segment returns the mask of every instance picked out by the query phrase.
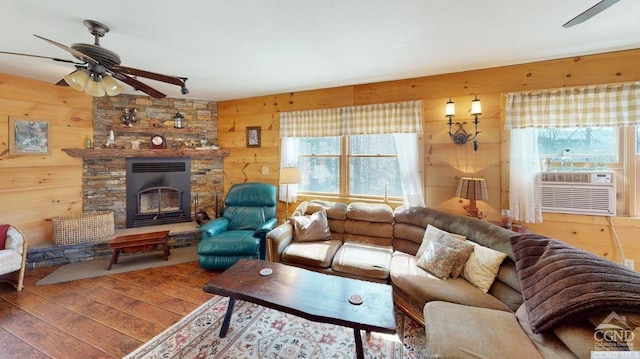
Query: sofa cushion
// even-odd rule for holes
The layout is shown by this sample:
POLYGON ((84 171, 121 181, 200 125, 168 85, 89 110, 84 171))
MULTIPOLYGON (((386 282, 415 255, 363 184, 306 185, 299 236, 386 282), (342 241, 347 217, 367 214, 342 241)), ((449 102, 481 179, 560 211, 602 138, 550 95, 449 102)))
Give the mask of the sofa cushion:
POLYGON ((395 250, 391 259, 390 278, 393 285, 405 293, 410 293, 412 297, 416 302, 423 303, 438 300, 466 305, 489 308, 506 311, 511 311, 505 304, 491 295, 478 290, 476 287, 461 277, 444 281, 440 280, 426 271, 417 266, 417 258, 412 255, 395 250))
POLYGON ((353 202, 348 205, 347 216, 348 219, 357 220, 380 223, 394 223, 393 211, 389 205, 385 204, 377 204, 358 202, 353 202))
POLYGON ((352 274, 370 278, 384 279, 389 277, 389 271, 393 249, 389 246, 381 246, 347 242, 343 244, 337 252, 333 260, 332 269, 339 272, 352 274))
POLYGON ((459 257, 460 257, 457 251, 436 239, 432 241, 428 244, 427 248, 417 262, 417 266, 429 272, 441 280, 446 280, 450 274, 459 257))
POLYGON ((494 281, 498 273, 501 264, 507 256, 507 254, 482 246, 473 242, 468 241, 474 245, 474 252, 470 255, 468 260, 464 267, 462 276, 471 283, 483 292, 487 293, 494 281))
MULTIPOLYGON (((521 328, 544 357, 546 359, 554 359, 573 358, 577 355, 569 349, 554 333, 549 331, 542 333, 533 333, 531 329, 527 312, 525 305, 523 303, 517 310, 515 314, 521 328)), ((583 343, 584 347, 589 347, 592 343, 594 337, 592 336, 591 340, 583 343)))
POLYGON ((285 248, 281 257, 283 263, 296 264, 307 266, 327 268, 331 265, 334 256, 342 244, 342 242, 338 240, 328 240, 324 241, 302 242, 293 242, 285 248))
POLYGON ((538 358, 544 358, 521 328, 514 314, 509 312, 462 305, 439 301, 426 303, 423 312, 425 320, 426 350, 427 356, 431 358, 538 358))
POLYGON ((293 227, 293 241, 316 241, 329 240, 331 239, 331 235, 325 211, 321 210, 314 213, 308 216, 294 216, 289 219, 293 227))
POLYGON ((6 273, 14 271, 21 269, 22 261, 22 256, 15 251, 10 249, 2 249, 0 252, 0 273, 6 273))
POLYGON ((556 240, 536 235, 525 235, 511 238, 518 273, 533 332, 538 333, 552 328, 557 325, 599 313, 608 313, 615 311, 640 312, 640 274, 603 258, 556 240))
POLYGON ((454 239, 465 240, 466 238, 465 236, 461 236, 456 234, 447 232, 429 224, 426 228, 424 232, 423 238, 420 246, 416 254, 416 257, 420 258, 428 246, 429 242, 442 236, 454 237, 454 239))

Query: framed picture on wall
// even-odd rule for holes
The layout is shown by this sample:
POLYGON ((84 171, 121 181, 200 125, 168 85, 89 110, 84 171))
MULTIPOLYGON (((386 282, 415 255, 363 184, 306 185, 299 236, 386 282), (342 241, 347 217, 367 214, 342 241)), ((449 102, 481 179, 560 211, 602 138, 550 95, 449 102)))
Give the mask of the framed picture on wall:
POLYGON ((246 130, 246 147, 261 147, 261 127, 247 127, 246 130))
POLYGON ((26 119, 11 117, 9 119, 9 155, 51 155, 49 143, 49 124, 47 121, 26 119))

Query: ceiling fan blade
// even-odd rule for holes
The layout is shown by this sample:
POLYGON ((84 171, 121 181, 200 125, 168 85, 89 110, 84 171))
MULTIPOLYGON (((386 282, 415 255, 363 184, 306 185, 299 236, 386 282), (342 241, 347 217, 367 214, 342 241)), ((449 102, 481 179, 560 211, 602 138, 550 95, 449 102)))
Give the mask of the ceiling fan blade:
POLYGON ((83 53, 72 48, 62 44, 34 34, 34 36, 52 44, 70 53, 77 58, 81 60, 94 65, 98 65, 98 61, 97 61, 89 56, 84 54, 83 53))
POLYGON ((574 26, 583 22, 589 19, 598 14, 619 1, 620 0, 602 0, 590 8, 580 14, 563 25, 564 28, 568 28, 574 26))
POLYGON ((28 54, 12 52, 4 51, 0 51, 1 54, 7 54, 21 56, 25 56, 39 58, 50 59, 54 61, 60 62, 71 63, 77 65, 84 65, 81 63, 75 62, 71 60, 56 58, 45 56, 28 54))
POLYGON ((136 90, 142 91, 151 96, 155 98, 162 98, 166 97, 166 95, 135 79, 123 73, 113 72, 112 75, 117 79, 128 84, 136 90))
POLYGON ((111 70, 117 72, 123 72, 131 75, 143 77, 163 82, 172 84, 183 87, 186 85, 183 79, 178 77, 165 75, 142 70, 124 66, 117 65, 112 67, 111 70))

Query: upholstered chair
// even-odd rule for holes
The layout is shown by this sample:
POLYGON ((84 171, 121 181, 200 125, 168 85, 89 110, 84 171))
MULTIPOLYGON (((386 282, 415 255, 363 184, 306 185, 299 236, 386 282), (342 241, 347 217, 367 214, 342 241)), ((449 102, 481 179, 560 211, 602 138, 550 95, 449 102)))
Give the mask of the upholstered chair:
POLYGON ((19 291, 23 289, 23 282, 26 264, 27 242, 25 235, 20 230, 13 226, 9 226, 6 232, 6 235, 4 247, 0 249, 0 282, 7 282, 11 284, 19 291))
POLYGON ((208 269, 223 270, 229 267, 242 258, 265 259, 265 249, 266 233, 273 229, 277 223, 276 215, 277 197, 277 187, 271 184, 255 182, 251 183, 233 184, 226 196, 223 216, 204 223, 198 230, 203 233, 198 249, 198 254, 200 266, 208 269))

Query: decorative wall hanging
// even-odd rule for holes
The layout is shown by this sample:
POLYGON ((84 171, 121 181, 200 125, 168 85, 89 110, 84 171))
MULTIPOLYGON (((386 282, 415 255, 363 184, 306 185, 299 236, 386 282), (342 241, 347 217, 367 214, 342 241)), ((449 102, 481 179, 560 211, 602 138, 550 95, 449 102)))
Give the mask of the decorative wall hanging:
POLYGON ((261 127, 247 127, 246 130, 246 147, 261 147, 261 127))
POLYGON ((9 155, 51 155, 49 143, 49 123, 46 121, 31 120, 9 117, 9 155))

